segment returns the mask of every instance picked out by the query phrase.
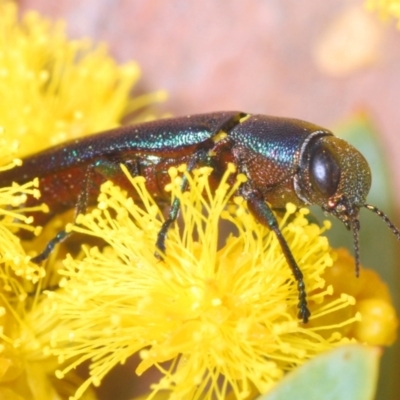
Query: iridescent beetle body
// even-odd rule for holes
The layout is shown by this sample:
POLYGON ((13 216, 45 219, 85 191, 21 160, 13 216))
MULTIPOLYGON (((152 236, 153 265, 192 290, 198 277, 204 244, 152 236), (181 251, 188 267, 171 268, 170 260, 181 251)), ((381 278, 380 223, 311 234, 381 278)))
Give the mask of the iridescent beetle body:
MULTIPOLYGON (((77 214, 85 212, 87 207, 96 201, 100 184, 107 180, 111 180, 127 189, 133 197, 132 188, 119 166, 123 163, 132 174, 146 177, 146 185, 150 193, 161 202, 169 198, 163 187, 169 182, 168 168, 186 163, 189 171, 202 165, 212 166, 211 184, 215 187, 224 172, 228 162, 235 163, 238 173, 246 174, 247 180, 237 191, 247 200, 250 211, 258 221, 272 229, 277 236, 284 254, 298 284, 299 296, 299 317, 306 323, 310 314, 307 306, 305 285, 302 274, 281 232, 271 209, 283 209, 289 201, 299 206, 316 204, 337 217, 353 232, 357 274, 359 261, 358 249, 359 209, 365 207, 380 215, 400 239, 400 233, 382 212, 373 206, 366 204, 366 199, 371 183, 371 175, 367 161, 356 149, 324 128, 300 120, 234 112, 217 112, 160 120, 123 127, 68 142, 25 158, 21 167, 0 173, 0 184, 5 187, 13 182, 23 183, 39 177, 42 196, 40 200, 48 204, 51 214, 36 214, 36 221, 42 224, 56 214, 70 208, 75 208, 77 214)), ((165 240, 169 226, 176 220, 179 210, 179 201, 174 199, 168 216, 156 240, 156 246, 161 254, 165 252, 165 240)), ((47 258, 54 246, 69 235, 62 230, 33 261, 40 262, 47 258)), ((187 183, 184 178, 182 187, 186 189, 187 183)), ((31 204, 36 200, 30 199, 31 204)))

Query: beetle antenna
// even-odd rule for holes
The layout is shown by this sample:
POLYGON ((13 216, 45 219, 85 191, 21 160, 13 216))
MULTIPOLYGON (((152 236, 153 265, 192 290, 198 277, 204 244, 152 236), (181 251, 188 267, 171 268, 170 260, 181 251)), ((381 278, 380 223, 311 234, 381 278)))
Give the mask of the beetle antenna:
POLYGON ((400 242, 400 231, 389 219, 384 213, 375 206, 368 204, 364 204, 364 207, 371 211, 372 211, 384 220, 387 225, 391 230, 400 242))
POLYGON ((351 227, 353 235, 353 239, 355 256, 355 273, 356 277, 359 277, 359 267, 360 261, 359 240, 359 236, 360 224, 358 219, 353 219, 351 222, 351 227))

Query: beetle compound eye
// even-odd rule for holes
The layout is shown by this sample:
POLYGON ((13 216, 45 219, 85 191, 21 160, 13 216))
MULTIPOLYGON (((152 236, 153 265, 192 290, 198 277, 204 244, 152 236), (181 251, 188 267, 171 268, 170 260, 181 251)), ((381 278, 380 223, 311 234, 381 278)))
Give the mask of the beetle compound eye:
POLYGON ((313 187, 326 197, 329 197, 335 194, 339 184, 341 171, 340 167, 337 161, 330 151, 324 147, 320 147, 311 157, 310 164, 310 176, 313 187))

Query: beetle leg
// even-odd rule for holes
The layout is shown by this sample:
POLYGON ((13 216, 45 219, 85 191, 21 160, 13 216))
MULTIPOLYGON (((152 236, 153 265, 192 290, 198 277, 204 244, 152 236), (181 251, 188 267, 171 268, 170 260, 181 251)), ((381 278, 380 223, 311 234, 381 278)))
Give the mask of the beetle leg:
POLYGON ((298 316, 306 324, 311 314, 307 306, 307 295, 302 272, 297 264, 287 243, 280 229, 275 216, 271 209, 260 194, 249 186, 242 185, 241 193, 246 200, 250 211, 260 223, 270 228, 275 234, 288 264, 297 282, 298 296, 299 301, 298 306, 299 309, 298 316))
POLYGON ((68 237, 70 235, 64 230, 62 230, 52 239, 48 242, 44 250, 39 254, 31 259, 32 262, 36 264, 40 264, 40 263, 48 258, 50 254, 53 250, 56 245, 60 243, 68 237))
MULTIPOLYGON (((137 163, 127 163, 117 159, 113 160, 105 159, 99 159, 88 166, 86 171, 84 180, 82 185, 82 189, 79 195, 75 208, 75 213, 74 222, 79 214, 84 214, 87 209, 89 201, 89 195, 94 175, 99 174, 107 178, 111 178, 115 174, 120 172, 120 164, 124 163, 127 167, 130 173, 134 176, 138 174, 138 168, 137 163)), ((39 264, 48 258, 55 246, 65 240, 65 239, 72 234, 63 230, 58 232, 56 236, 48 242, 44 250, 39 254, 31 259, 32 262, 39 264)))
MULTIPOLYGON (((180 201, 178 198, 174 198, 171 207, 169 211, 168 218, 164 222, 157 236, 156 247, 159 251, 156 250, 155 255, 158 259, 163 259, 163 254, 165 254, 166 248, 165 242, 168 231, 170 227, 176 220, 178 216, 180 208, 180 201)), ((194 154, 187 166, 187 171, 190 172, 196 167, 200 164, 208 165, 209 163, 208 158, 209 160, 208 150, 202 149, 194 154)), ((188 183, 187 179, 184 174, 182 178, 181 189, 182 192, 186 191, 188 187, 188 183)))
MULTIPOLYGON (((88 204, 90 185, 92 181, 92 177, 94 172, 95 163, 88 166, 86 171, 84 180, 83 185, 83 189, 80 193, 78 199, 75 209, 75 215, 74 220, 76 219, 77 215, 85 213, 88 204)), ((72 233, 63 230, 58 232, 56 236, 48 242, 44 250, 39 254, 31 259, 31 261, 37 264, 42 262, 47 259, 53 250, 55 246, 65 240, 72 233)))
MULTIPOLYGON (((162 254, 165 254, 166 248, 165 242, 168 231, 170 227, 175 221, 178 215, 180 208, 180 202, 178 198, 175 198, 172 203, 171 207, 169 211, 168 218, 164 222, 157 236, 156 245, 157 251, 156 249, 155 256, 160 259, 164 259, 162 254)), ((183 175, 181 189, 184 192, 187 188, 187 179, 183 175)))

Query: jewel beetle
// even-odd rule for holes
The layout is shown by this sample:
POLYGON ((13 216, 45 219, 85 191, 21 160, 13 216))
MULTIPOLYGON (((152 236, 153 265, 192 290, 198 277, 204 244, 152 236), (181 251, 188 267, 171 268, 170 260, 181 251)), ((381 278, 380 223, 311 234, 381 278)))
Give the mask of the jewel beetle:
MULTIPOLYGON (((249 210, 260 223, 269 227, 276 235, 284 255, 297 283, 299 298, 299 317, 304 323, 308 321, 310 314, 307 304, 305 284, 302 273, 279 227, 273 210, 283 209, 288 201, 298 206, 319 205, 325 211, 337 217, 353 234, 356 269, 357 275, 359 267, 359 250, 358 237, 360 226, 358 217, 360 208, 367 208, 381 217, 400 241, 400 232, 381 210, 365 202, 371 183, 370 167, 360 152, 343 140, 334 136, 329 130, 301 120, 231 111, 202 114, 159 120, 118 128, 64 143, 25 158, 21 167, 0 172, 0 185, 4 187, 16 182, 22 184, 38 176, 42 196, 40 200, 46 203, 51 210, 49 214, 36 214, 36 223, 43 224, 55 215, 73 207, 77 215, 85 212, 88 206, 96 202, 100 185, 108 179, 132 192, 132 188, 119 165, 124 164, 133 176, 145 176, 147 189, 160 203, 170 200, 164 188, 169 181, 168 168, 186 163, 189 172, 197 167, 206 165, 214 168, 209 181, 214 188, 224 172, 227 163, 235 163, 238 173, 244 173, 248 180, 239 187, 238 192, 247 202, 249 210)), ((166 235, 171 224, 176 220, 180 208, 179 200, 174 199, 167 218, 162 226, 155 243, 158 253, 164 255, 166 235)), ((55 245, 65 239, 69 234, 62 230, 48 244, 42 253, 32 259, 36 263, 42 262, 49 256, 55 245)), ((182 189, 187 188, 187 181, 183 177, 182 189)), ((39 201, 32 198, 29 204, 39 201)))

